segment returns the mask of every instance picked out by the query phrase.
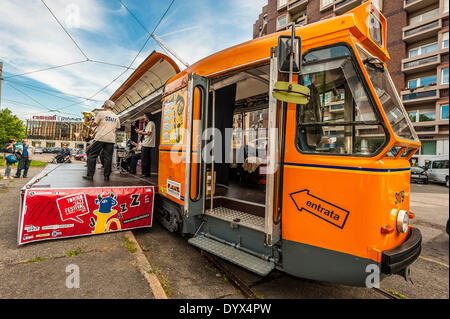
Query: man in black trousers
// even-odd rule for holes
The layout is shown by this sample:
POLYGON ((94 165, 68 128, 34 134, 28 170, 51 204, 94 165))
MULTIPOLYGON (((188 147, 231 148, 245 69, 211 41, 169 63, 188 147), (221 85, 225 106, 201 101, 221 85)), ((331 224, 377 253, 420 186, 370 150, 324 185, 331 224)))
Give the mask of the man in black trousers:
POLYGON ((151 177, 151 149, 155 147, 156 131, 155 123, 151 119, 151 113, 146 113, 144 117, 146 124, 144 131, 136 129, 135 131, 140 135, 143 135, 144 137, 142 141, 142 150, 141 154, 142 168, 142 173, 141 177, 151 177))
POLYGON ((97 127, 94 139, 87 153, 87 175, 82 178, 92 181, 95 173, 96 165, 98 156, 102 153, 104 158, 104 180, 107 181, 111 173, 112 167, 112 160, 114 148, 116 141, 116 132, 120 127, 120 121, 117 115, 112 111, 115 105, 113 101, 108 100, 103 104, 104 111, 99 112, 96 116, 92 126, 97 127))

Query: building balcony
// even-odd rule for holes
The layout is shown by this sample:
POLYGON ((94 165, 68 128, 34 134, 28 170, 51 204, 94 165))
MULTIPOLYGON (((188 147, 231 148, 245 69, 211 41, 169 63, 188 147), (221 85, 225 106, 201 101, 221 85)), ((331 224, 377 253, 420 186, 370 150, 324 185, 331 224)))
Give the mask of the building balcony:
POLYGON ((402 91, 401 94, 402 101, 405 106, 408 105, 422 104, 430 102, 436 101, 440 98, 440 94, 439 87, 436 85, 426 87, 418 88, 413 90, 407 89, 402 91))
POLYGON ((356 7, 362 3, 362 0, 336 0, 334 4, 334 12, 339 15, 344 13, 356 7))
POLYGON ((410 13, 417 11, 431 5, 439 2, 439 0, 404 0, 404 4, 403 6, 405 10, 406 11, 410 13))
POLYGON ((414 128, 416 132, 419 136, 422 135, 426 134, 427 135, 432 134, 436 134, 438 133, 438 129, 434 120, 429 122, 417 122, 413 123, 414 128))
POLYGON ((299 19, 298 18, 295 24, 296 27, 299 27, 307 24, 307 16, 305 16, 299 19))
POLYGON ((439 51, 433 52, 405 59, 402 60, 402 64, 401 71, 407 74, 413 73, 436 69, 437 65, 441 64, 441 56, 439 51))
POLYGON ((288 3, 287 9, 290 14, 293 15, 294 15, 302 11, 306 10, 307 4, 308 4, 308 0, 290 0, 288 3))
POLYGON ((407 26, 403 28, 403 34, 402 38, 404 42, 410 43, 419 41, 428 38, 432 36, 437 36, 438 32, 442 29, 442 20, 440 16, 435 17, 417 24, 407 26))

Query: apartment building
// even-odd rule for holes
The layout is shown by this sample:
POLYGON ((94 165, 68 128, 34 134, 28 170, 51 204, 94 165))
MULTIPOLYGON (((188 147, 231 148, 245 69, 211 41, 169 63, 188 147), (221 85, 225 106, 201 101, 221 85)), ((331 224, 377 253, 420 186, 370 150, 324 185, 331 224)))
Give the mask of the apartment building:
MULTIPOLYGON (((373 4, 382 11, 387 20, 388 27, 387 46, 391 59, 387 64, 390 73, 411 120, 422 143, 422 147, 416 156, 427 155, 449 155, 449 2, 445 0, 372 0, 373 4)), ((262 12, 254 25, 253 34, 255 38, 287 29, 294 22, 296 26, 300 26, 343 14, 361 4, 367 0, 268 0, 267 5, 262 8, 262 12)))

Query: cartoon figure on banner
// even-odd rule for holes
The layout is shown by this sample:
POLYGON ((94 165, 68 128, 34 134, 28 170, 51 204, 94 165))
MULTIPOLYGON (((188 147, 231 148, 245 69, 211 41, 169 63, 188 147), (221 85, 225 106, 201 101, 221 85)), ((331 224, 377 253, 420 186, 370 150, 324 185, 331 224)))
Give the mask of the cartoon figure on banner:
POLYGON ((183 129, 184 123, 184 115, 185 101, 183 95, 178 95, 176 101, 176 109, 174 119, 175 123, 176 141, 178 143, 180 143, 182 138, 182 134, 181 130, 183 129))
POLYGON ((117 200, 117 196, 112 193, 107 197, 102 197, 103 193, 97 195, 97 199, 95 200, 95 204, 99 205, 98 209, 93 211, 93 214, 97 216, 97 220, 95 222, 92 217, 90 226, 95 227, 93 233, 97 234, 102 233, 109 232, 112 223, 115 223, 117 227, 117 231, 121 230, 121 225, 119 219, 115 218, 109 219, 119 211, 111 209, 118 204, 117 200))

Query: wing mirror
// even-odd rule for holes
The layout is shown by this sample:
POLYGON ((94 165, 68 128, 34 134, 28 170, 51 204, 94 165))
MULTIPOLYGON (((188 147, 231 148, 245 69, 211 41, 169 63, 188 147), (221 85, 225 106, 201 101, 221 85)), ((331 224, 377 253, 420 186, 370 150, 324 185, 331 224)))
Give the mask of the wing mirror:
POLYGON ((293 74, 301 74, 301 62, 302 57, 301 52, 301 38, 296 36, 295 35, 295 25, 293 22, 292 27, 292 32, 291 36, 280 36, 278 42, 278 51, 277 53, 279 72, 289 74, 289 82, 279 81, 275 83, 272 95, 278 100, 289 103, 300 104, 304 104, 308 103, 310 94, 309 88, 293 82, 292 81, 293 74))

